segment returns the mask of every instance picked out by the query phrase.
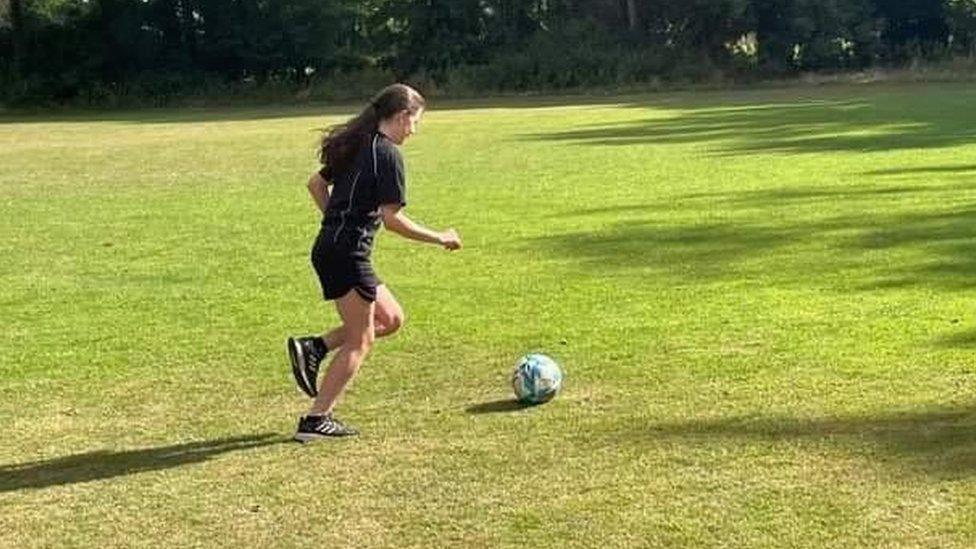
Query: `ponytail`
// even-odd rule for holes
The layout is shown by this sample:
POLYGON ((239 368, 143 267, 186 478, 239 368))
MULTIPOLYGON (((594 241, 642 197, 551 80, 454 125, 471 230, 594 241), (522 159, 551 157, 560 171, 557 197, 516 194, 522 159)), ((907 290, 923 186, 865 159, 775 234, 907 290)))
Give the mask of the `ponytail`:
POLYGON ((385 88, 376 95, 358 115, 344 123, 336 125, 323 132, 319 149, 319 159, 333 178, 349 169, 362 147, 366 145, 373 134, 377 131, 381 121, 392 117, 405 110, 415 113, 424 108, 425 102, 422 96, 414 89, 403 84, 395 84, 385 88))

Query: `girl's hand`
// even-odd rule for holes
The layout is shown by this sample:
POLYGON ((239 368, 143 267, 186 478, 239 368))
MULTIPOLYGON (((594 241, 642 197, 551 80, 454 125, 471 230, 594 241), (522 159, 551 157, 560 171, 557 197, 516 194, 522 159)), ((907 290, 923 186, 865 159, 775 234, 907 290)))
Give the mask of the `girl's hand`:
POLYGON ((440 244, 444 246, 448 250, 457 250, 461 248, 462 244, 459 236, 455 229, 451 228, 440 234, 440 244))

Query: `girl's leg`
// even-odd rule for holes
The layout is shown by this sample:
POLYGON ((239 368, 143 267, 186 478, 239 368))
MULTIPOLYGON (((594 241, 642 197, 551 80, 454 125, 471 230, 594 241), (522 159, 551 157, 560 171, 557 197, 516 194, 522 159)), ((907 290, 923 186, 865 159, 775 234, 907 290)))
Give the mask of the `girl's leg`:
POLYGON ((404 313, 401 306, 392 293, 386 285, 379 285, 377 289, 376 305, 374 314, 377 328, 377 337, 383 337, 391 335, 399 330, 402 326, 404 322, 404 313))
MULTIPOLYGON (((404 320, 404 313, 401 306, 386 285, 379 285, 377 289, 377 295, 374 310, 374 318, 375 334, 377 338, 388 336, 396 332, 402 327, 404 320)), ((342 346, 344 339, 344 327, 338 327, 321 336, 330 352, 342 346)))
POLYGON ((308 415, 313 416, 324 415, 330 413, 349 382, 355 375, 372 346, 375 336, 374 329, 374 303, 365 300, 354 289, 336 301, 336 305, 343 323, 340 348, 334 357, 321 383, 318 395, 314 401, 308 415))
POLYGON ((328 332, 321 336, 322 340, 325 342, 327 349, 331 351, 339 348, 343 342, 343 325, 328 332))

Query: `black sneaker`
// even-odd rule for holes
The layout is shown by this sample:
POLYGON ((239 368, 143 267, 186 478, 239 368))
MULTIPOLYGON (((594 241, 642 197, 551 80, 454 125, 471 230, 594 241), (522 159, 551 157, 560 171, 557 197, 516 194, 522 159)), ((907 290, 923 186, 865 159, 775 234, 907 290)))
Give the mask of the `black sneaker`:
POLYGON ((294 437, 295 440, 301 442, 308 442, 329 437, 340 437, 353 436, 359 434, 356 430, 344 424, 340 421, 334 418, 331 413, 323 416, 304 416, 300 418, 297 431, 294 437))
POLYGON ((302 337, 300 338, 288 338, 287 345, 288 354, 292 367, 292 371, 299 388, 309 396, 314 398, 317 394, 317 378, 320 364, 327 354, 327 350, 320 337, 302 337))

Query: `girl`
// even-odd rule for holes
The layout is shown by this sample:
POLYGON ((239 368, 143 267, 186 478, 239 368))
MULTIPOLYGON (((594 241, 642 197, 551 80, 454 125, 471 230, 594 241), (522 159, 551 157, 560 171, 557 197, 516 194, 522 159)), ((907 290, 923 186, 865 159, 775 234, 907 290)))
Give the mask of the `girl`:
POLYGON ((414 133, 425 108, 425 101, 417 91, 403 84, 394 84, 380 91, 358 116, 327 131, 321 140, 320 159, 324 167, 309 178, 308 188, 317 206, 324 214, 320 231, 311 252, 311 262, 319 278, 325 300, 334 300, 343 324, 319 337, 288 338, 287 346, 294 376, 299 387, 314 400, 308 414, 300 419, 295 439, 304 442, 326 437, 356 435, 356 431, 333 416, 333 409, 348 383, 353 379, 376 338, 393 334, 403 325, 403 310, 388 288, 377 278, 370 261, 374 238, 381 222, 388 229, 406 238, 439 245, 449 250, 458 250, 462 243, 455 229, 436 232, 415 223, 405 215, 405 170, 398 146, 414 133), (331 349, 335 353, 318 390, 316 384, 320 362, 331 349))

